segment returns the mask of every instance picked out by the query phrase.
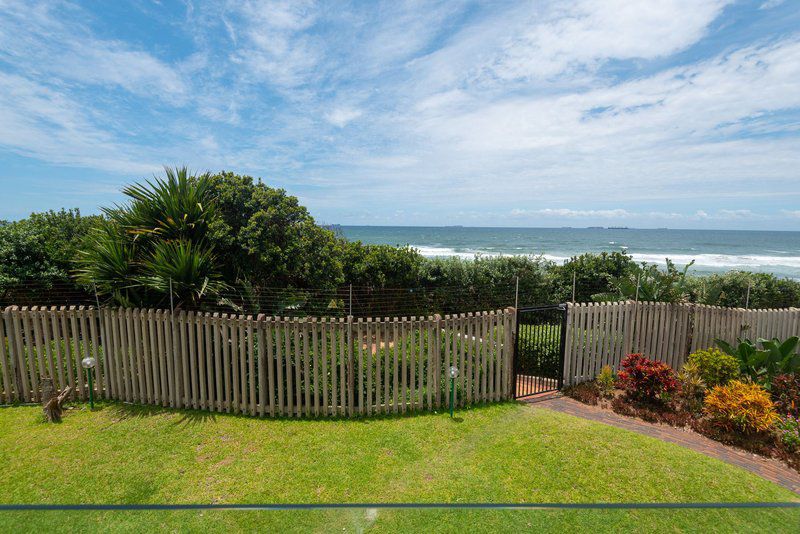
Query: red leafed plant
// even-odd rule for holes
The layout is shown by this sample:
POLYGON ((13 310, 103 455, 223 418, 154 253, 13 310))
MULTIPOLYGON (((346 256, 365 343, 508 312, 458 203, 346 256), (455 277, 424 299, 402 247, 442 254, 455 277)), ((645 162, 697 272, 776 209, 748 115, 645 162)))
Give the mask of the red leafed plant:
POLYGON ((665 395, 678 391, 679 385, 675 372, 665 363, 649 359, 640 354, 629 354, 621 363, 622 369, 618 374, 617 385, 631 396, 637 399, 650 401, 663 400, 665 395))

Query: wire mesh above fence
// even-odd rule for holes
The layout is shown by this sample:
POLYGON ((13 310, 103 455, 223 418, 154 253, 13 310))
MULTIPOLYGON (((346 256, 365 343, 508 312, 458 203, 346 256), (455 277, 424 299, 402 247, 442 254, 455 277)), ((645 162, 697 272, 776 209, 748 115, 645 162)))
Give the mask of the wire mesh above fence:
MULTIPOLYGON (((256 315, 260 314, 295 317, 315 316, 320 317, 378 317, 460 313, 465 310, 500 309, 514 305, 519 298, 515 285, 495 285, 400 288, 376 288, 349 286, 334 288, 281 288, 246 285, 230 286, 215 295, 208 295, 191 302, 184 301, 175 296, 172 300, 167 293, 144 307, 149 308, 256 315)), ((87 306, 100 307, 126 305, 107 295, 96 294, 93 287, 80 287, 68 282, 54 283, 26 282, 0 286, 0 306, 87 306)), ((133 304, 128 307, 140 307, 133 304)))

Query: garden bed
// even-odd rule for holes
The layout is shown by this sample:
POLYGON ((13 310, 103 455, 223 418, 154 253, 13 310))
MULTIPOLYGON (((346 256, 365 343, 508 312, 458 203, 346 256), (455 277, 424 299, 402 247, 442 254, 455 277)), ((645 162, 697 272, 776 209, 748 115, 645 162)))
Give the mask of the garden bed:
POLYGON ((622 362, 623 370, 615 377, 610 368, 604 368, 595 380, 584 382, 564 388, 564 394, 580 402, 612 411, 620 415, 694 431, 709 438, 765 457, 778 459, 800 473, 800 430, 797 426, 797 403, 798 378, 796 374, 777 375, 769 377, 769 390, 752 381, 751 377, 739 375, 734 361, 725 363, 726 356, 718 351, 710 350, 696 353, 690 357, 689 363, 677 374, 665 365, 636 354, 630 355, 622 362), (708 389, 700 374, 715 387, 708 389))

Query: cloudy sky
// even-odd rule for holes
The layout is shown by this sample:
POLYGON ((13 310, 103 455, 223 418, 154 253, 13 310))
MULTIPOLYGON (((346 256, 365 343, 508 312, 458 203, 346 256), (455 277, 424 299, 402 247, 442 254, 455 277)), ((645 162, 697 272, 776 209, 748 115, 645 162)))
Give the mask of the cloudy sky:
POLYGON ((517 226, 622 225, 643 227, 800 229, 800 1, 584 0, 518 2, 213 2, 43 2, 0 0, 0 146, 1 218, 16 219, 36 210, 76 206, 87 212, 120 200, 119 186, 155 174, 165 165, 185 164, 197 171, 228 169, 257 176, 298 196, 322 222, 350 224, 517 226))

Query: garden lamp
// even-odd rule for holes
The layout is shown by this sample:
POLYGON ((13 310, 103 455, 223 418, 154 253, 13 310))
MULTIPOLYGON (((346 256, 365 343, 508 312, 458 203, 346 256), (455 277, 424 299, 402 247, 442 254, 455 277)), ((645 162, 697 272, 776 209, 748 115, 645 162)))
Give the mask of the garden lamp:
POLYGON ((90 409, 93 409, 93 390, 92 373, 92 369, 96 366, 96 362, 95 358, 91 357, 87 357, 81 360, 81 364, 84 369, 86 369, 88 380, 89 391, 90 401, 90 409))
POLYGON ((450 417, 453 417, 454 404, 455 384, 455 380, 459 373, 457 366, 451 366, 449 371, 450 371, 451 386, 450 397, 450 417))

